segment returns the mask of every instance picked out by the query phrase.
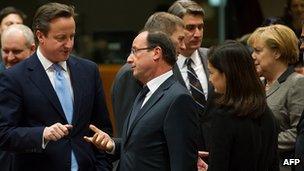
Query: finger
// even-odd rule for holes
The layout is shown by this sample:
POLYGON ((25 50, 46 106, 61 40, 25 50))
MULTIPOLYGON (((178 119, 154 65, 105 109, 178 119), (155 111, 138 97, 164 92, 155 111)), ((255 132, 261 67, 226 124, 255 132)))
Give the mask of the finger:
POLYGON ((49 140, 53 141, 57 141, 59 139, 55 138, 57 137, 52 134, 51 134, 47 137, 49 137, 49 140))
POLYGON ((99 129, 95 126, 91 124, 90 124, 89 128, 96 133, 100 133, 102 131, 99 129))
POLYGON ((61 136, 62 138, 65 134, 64 131, 62 131, 60 127, 64 126, 62 125, 55 125, 54 128, 55 132, 61 136))
POLYGON ((199 158, 200 157, 208 157, 209 156, 209 152, 205 151, 198 151, 199 158))
POLYGON ((92 138, 92 142, 95 143, 96 143, 96 138, 97 140, 98 135, 99 134, 95 133, 92 138))
POLYGON ((104 138, 104 135, 100 134, 97 134, 97 137, 95 141, 96 141, 96 144, 101 145, 102 145, 102 142, 104 138))
POLYGON ((66 127, 68 130, 70 130, 74 127, 72 126, 74 125, 66 124, 62 126, 66 127))
POLYGON ((57 140, 61 138, 61 135, 60 134, 56 132, 55 128, 52 128, 50 132, 52 133, 50 134, 56 137, 56 141, 57 140))
POLYGON ((89 137, 85 136, 83 137, 86 142, 92 143, 92 137, 89 137))
POLYGON ((61 125, 61 124, 57 127, 65 134, 63 135, 68 135, 69 134, 69 130, 67 126, 65 125, 61 125))

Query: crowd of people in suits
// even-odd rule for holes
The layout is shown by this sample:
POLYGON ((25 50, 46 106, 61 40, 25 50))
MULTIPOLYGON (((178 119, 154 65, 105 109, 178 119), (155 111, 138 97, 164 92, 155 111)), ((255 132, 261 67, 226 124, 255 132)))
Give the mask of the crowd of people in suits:
POLYGON ((0 28, 2 61, 0 79, 0 170, 65 170, 69 171, 96 170, 113 170, 112 162, 119 160, 117 170, 127 171, 142 170, 197 170, 201 171, 244 170, 260 171, 279 170, 304 170, 304 76, 296 72, 300 51, 304 49, 304 24, 302 22, 301 47, 294 31, 288 27, 280 24, 259 27, 248 38, 247 47, 238 41, 230 40, 209 49, 201 47, 203 37, 205 12, 201 6, 190 0, 176 0, 166 12, 157 12, 151 15, 143 28, 133 40, 131 51, 126 63, 121 67, 114 80, 111 95, 117 130, 117 134, 114 138, 102 87, 102 82, 97 65, 91 61, 71 55, 73 49, 76 27, 74 6, 58 3, 47 3, 38 8, 33 19, 33 30, 22 24, 25 16, 22 12, 12 7, 5 8, 0 13, 0 28), (300 159, 300 163, 291 167, 284 164, 288 159, 300 159))

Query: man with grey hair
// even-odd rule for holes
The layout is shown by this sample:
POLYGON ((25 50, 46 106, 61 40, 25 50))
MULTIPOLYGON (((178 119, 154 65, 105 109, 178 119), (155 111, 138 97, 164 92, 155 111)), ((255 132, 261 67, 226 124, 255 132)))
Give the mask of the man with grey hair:
POLYGON ((1 50, 3 63, 6 69, 7 68, 12 67, 12 66, 33 54, 35 50, 35 44, 34 37, 33 33, 30 28, 22 24, 16 24, 10 26, 2 33, 1 40, 2 48, 1 50))
MULTIPOLYGON (((25 59, 34 53, 35 49, 34 35, 30 28, 22 24, 13 24, 15 25, 11 25, 3 31, 1 38, 2 49, 1 49, 3 65, 3 68, 6 69, 12 66, 25 59)), ((13 170, 13 164, 14 154, 9 152, 4 151, 0 151, 0 167, 2 171, 9 171, 13 170)))

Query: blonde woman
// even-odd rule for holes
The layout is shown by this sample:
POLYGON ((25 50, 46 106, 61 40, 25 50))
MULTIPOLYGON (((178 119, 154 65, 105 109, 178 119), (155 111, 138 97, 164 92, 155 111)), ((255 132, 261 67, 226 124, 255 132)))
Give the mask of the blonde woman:
POLYGON ((294 69, 294 65, 298 60, 299 57, 298 40, 294 32, 287 27, 280 24, 257 28, 249 38, 247 43, 254 49, 252 55, 255 62, 256 69, 259 74, 265 78, 265 84, 267 103, 279 124, 278 147, 281 160, 288 158, 293 158, 296 135, 296 127, 299 121, 299 119, 304 108, 304 76, 295 72, 294 69))

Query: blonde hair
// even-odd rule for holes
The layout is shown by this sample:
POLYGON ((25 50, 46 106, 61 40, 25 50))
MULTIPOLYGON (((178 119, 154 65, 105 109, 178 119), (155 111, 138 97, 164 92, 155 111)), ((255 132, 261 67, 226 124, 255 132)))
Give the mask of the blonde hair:
POLYGON ((283 62, 287 64, 294 64, 299 60, 299 56, 298 39, 295 34, 289 27, 279 24, 274 24, 276 25, 272 25, 264 27, 260 27, 255 30, 251 35, 249 38, 247 43, 251 46, 252 46, 254 42, 258 39, 264 41, 267 47, 273 50, 277 51, 281 54, 280 59, 283 62))

